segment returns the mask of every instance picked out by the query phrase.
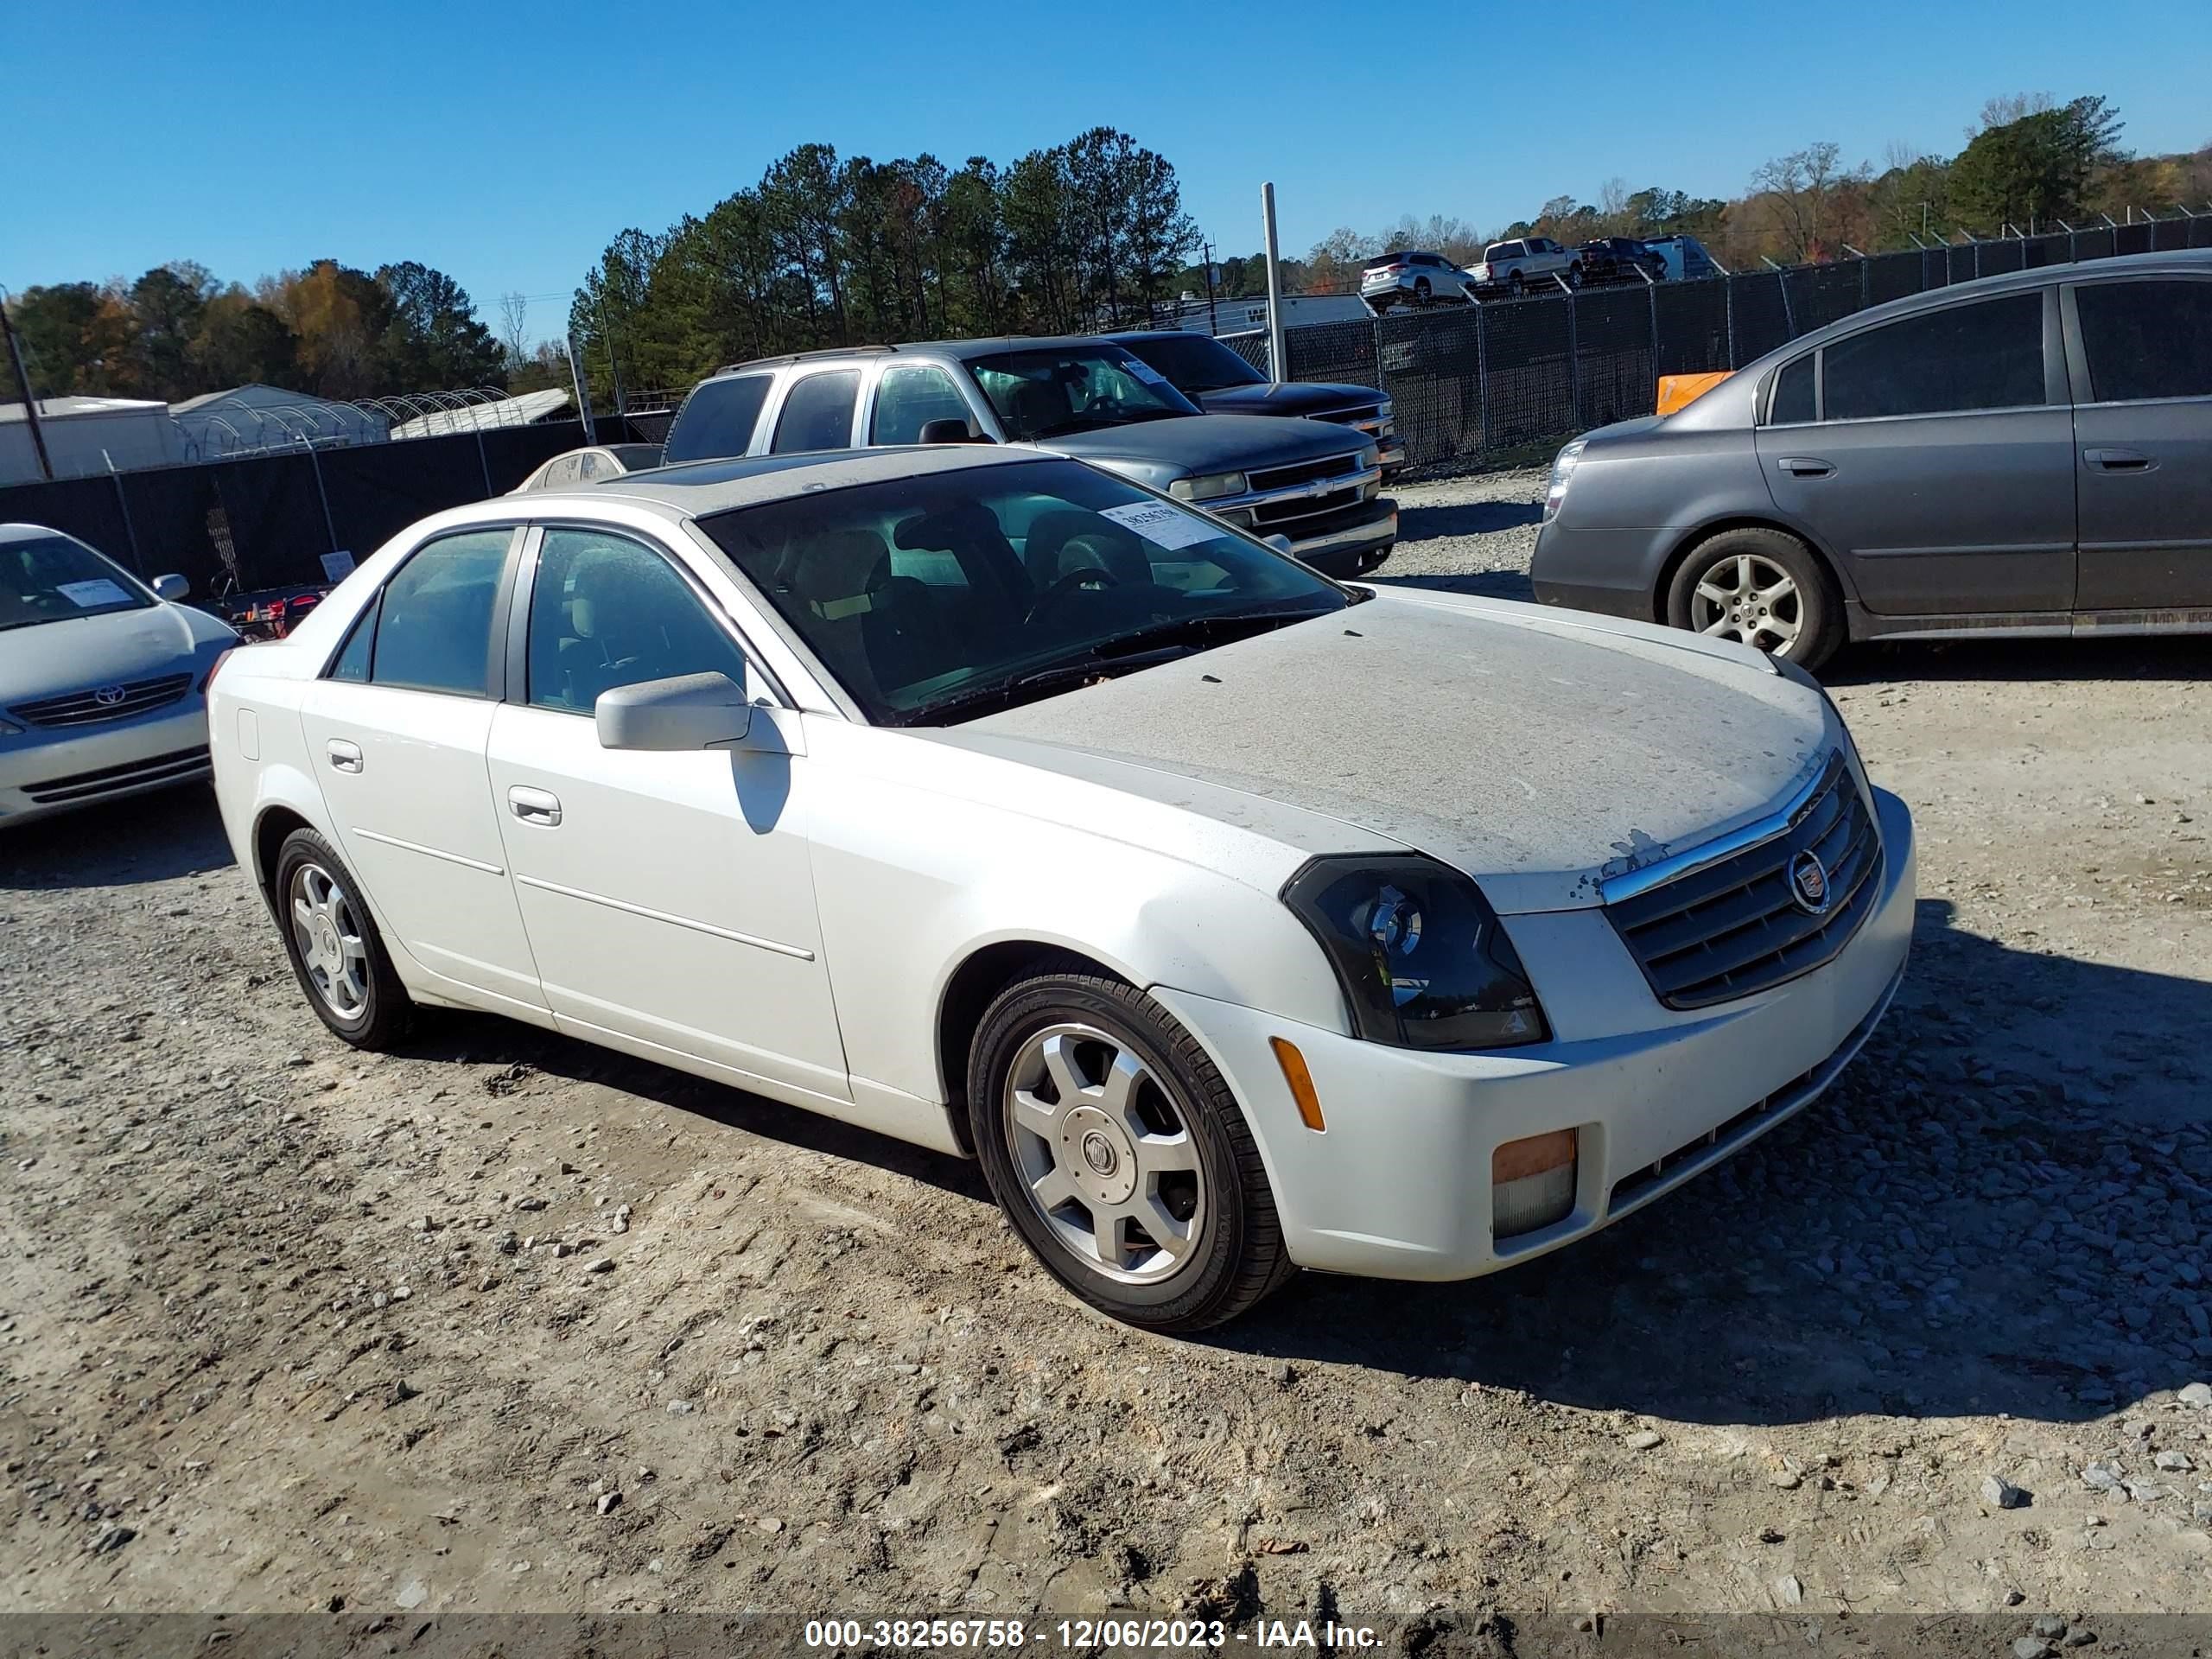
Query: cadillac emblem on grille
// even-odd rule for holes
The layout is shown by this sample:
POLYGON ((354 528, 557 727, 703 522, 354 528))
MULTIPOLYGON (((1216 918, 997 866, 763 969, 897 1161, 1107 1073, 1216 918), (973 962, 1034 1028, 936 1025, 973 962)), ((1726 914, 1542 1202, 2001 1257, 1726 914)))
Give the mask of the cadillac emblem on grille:
POLYGON ((120 684, 100 687, 93 694, 96 702, 104 707, 112 707, 123 702, 127 695, 125 688, 120 684))
POLYGON ((1816 916, 1825 912, 1830 901, 1830 887, 1827 873, 1817 855, 1808 850, 1798 854, 1792 861, 1789 868, 1789 881, 1793 898, 1799 906, 1808 913, 1816 916))

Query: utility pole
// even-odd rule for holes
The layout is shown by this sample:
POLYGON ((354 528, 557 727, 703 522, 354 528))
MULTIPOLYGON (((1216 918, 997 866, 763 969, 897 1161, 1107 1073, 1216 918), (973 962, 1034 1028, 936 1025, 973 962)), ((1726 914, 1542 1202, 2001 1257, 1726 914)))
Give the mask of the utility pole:
POLYGON ((620 418, 626 415, 624 391, 616 356, 613 339, 607 321, 607 315, 602 295, 597 300, 595 304, 601 327, 601 334, 607 344, 616 416, 620 418))
POLYGON ((5 289, 0 289, 0 334, 3 334, 19 392, 25 409, 27 424, 42 478, 49 482, 55 478, 40 423, 39 410, 29 382, 19 340, 7 312, 5 289))
POLYGON ((1269 181, 1262 184, 1262 203, 1268 315, 1269 364, 1270 378, 1279 383, 1287 380, 1286 346, 1274 185, 1269 181))
POLYGON ((588 387, 575 347, 574 335, 565 337, 563 343, 571 372, 575 400, 587 444, 596 445, 595 428, 590 410, 588 387))
POLYGON ((1217 317, 1216 308, 1216 285, 1211 244, 1202 242, 1203 269, 1206 285, 1209 312, 1209 333, 1217 335, 1217 317))

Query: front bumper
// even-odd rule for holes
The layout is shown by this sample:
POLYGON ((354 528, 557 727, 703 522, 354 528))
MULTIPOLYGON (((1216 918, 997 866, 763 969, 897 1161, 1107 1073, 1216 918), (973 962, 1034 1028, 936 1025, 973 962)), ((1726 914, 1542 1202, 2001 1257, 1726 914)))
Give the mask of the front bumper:
MULTIPOLYGON (((1397 505, 1392 498, 1381 497, 1300 524, 1290 545, 1293 556, 1327 575, 1341 578, 1355 576, 1382 564, 1399 534, 1397 505)), ((1263 525, 1251 533, 1263 535, 1269 533, 1263 525)))
POLYGON ((1477 1276, 1541 1254, 1619 1219, 1725 1158, 1817 1097, 1871 1033, 1900 982, 1910 943, 1916 885, 1912 821, 1902 800, 1874 791, 1886 853, 1880 899, 1850 944, 1824 967, 1758 995, 1693 1014, 1663 1008, 1599 908, 1507 917, 1504 921, 1555 1029, 1549 1043, 1486 1054, 1427 1053, 1382 1046, 1169 988, 1151 993, 1198 1038, 1232 1086, 1260 1145, 1292 1258, 1307 1268, 1380 1277, 1439 1281, 1477 1276), (1503 1144, 1571 1128, 1578 1133, 1572 1210, 1561 1221, 1502 1240, 1492 1232, 1492 1154, 1503 1144), (1321 1133, 1305 1128, 1268 1043, 1280 1035, 1304 1054, 1325 1121, 1321 1133))
POLYGON ((51 730, 35 728, 21 734, 0 734, 0 826, 14 825, 58 812, 204 779, 211 775, 205 696, 195 692, 143 718, 105 725, 51 730))

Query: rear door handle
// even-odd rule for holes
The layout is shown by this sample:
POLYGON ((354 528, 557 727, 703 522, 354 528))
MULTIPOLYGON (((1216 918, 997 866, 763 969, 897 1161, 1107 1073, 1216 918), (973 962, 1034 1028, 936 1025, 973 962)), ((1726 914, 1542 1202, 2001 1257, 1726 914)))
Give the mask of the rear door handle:
POLYGON ((338 771, 358 773, 363 768, 363 755, 359 745, 343 740, 331 740, 327 744, 327 758, 332 767, 338 771))
POLYGON ((563 817, 561 804, 556 797, 546 791, 525 786, 512 786, 507 792, 512 814, 523 822, 549 827, 559 826, 563 817))
POLYGON ((1795 477, 1809 479, 1832 476, 1834 471, 1834 466, 1823 460, 1809 457, 1782 457, 1776 463, 1779 469, 1795 477))
POLYGON ((2155 468, 2156 463, 2152 457, 2126 449, 2098 448, 2083 449, 2083 460, 2093 467, 2109 472, 2146 472, 2155 468))

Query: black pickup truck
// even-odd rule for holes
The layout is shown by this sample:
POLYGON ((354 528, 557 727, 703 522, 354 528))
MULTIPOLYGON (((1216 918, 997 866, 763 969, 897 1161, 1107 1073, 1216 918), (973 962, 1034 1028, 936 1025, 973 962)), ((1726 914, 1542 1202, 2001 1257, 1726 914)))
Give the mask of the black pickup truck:
POLYGON ((1205 412, 1302 417, 1348 426, 1363 432, 1376 442, 1384 484, 1391 482, 1405 465, 1405 449, 1395 434, 1392 399, 1378 389, 1348 384, 1272 380, 1213 336, 1186 331, 1142 331, 1106 335, 1142 359, 1205 412))

